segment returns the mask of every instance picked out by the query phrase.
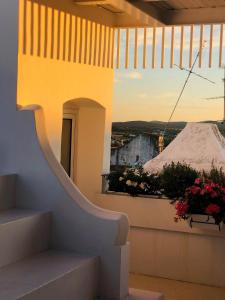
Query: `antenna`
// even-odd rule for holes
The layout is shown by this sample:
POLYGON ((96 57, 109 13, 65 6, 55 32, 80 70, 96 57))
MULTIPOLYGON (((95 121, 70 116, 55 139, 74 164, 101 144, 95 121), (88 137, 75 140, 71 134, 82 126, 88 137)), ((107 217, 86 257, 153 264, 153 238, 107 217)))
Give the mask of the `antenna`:
POLYGON ((178 66, 180 65, 175 64, 173 65, 179 68, 179 69, 183 71, 183 70, 192 73, 190 74, 194 74, 194 75, 210 82, 211 83, 215 84, 215 82, 197 73, 183 67, 178 66))
POLYGON ((223 99, 224 101, 224 111, 222 123, 224 123, 225 121, 225 66, 223 66, 224 70, 224 78, 222 80, 224 83, 224 95, 222 96, 215 97, 205 98, 205 100, 212 100, 223 99))
MULTIPOLYGON (((177 100, 166 125, 163 134, 162 132, 163 137, 164 137, 170 121, 171 121, 172 118, 179 103, 186 87, 189 80, 192 74, 210 82, 211 83, 215 84, 216 83, 212 81, 205 77, 204 77, 197 73, 193 72, 194 68, 196 64, 200 54, 200 50, 199 50, 193 63, 191 69, 188 69, 178 66, 182 71, 187 71, 188 73, 187 77, 179 95, 177 100)), ((201 47, 204 48, 205 46, 205 42, 204 45, 201 47)), ((225 110, 225 107, 224 108, 225 110)))

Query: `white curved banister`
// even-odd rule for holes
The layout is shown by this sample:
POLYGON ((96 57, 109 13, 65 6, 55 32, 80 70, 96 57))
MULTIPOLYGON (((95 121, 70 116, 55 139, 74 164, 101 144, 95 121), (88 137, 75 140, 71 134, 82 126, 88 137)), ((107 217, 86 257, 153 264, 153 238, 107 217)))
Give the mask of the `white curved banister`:
MULTIPOLYGON (((62 186, 65 193, 72 201, 78 205, 81 210, 91 217, 94 217, 96 222, 103 220, 107 223, 112 223, 117 226, 117 231, 113 237, 112 244, 117 245, 124 245, 126 244, 129 227, 127 216, 121 213, 114 212, 103 209, 96 206, 87 199, 79 190, 68 176, 61 165, 57 160, 49 144, 45 128, 44 116, 43 111, 41 107, 37 105, 33 105, 20 108, 20 111, 28 111, 33 113, 34 115, 35 126, 37 139, 43 154, 47 162, 49 167, 56 178, 59 184, 62 186)), ((107 230, 107 224, 106 225, 105 230, 107 230)))

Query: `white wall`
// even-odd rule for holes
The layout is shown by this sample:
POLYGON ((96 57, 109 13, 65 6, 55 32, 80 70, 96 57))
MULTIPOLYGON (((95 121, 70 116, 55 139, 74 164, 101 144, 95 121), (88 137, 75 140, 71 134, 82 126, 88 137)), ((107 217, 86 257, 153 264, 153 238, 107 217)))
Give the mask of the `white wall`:
POLYGON ((178 223, 174 223, 175 209, 166 199, 142 198, 135 198, 127 196, 109 195, 97 195, 96 203, 102 207, 116 211, 127 213, 131 224, 130 238, 131 246, 131 255, 130 260, 132 272, 185 281, 225 287, 225 279, 224 275, 225 265, 225 228, 222 232, 198 229, 191 229, 186 221, 178 223))
MULTIPOLYGON (((78 148, 80 149, 77 160, 77 184, 81 191, 92 200, 93 194, 101 191, 101 174, 109 171, 110 153, 111 125, 113 86, 114 71, 109 63, 110 46, 103 52, 94 43, 94 38, 89 33, 86 37, 88 41, 88 47, 83 47, 84 42, 80 42, 80 33, 83 32, 83 40, 85 41, 86 28, 93 24, 84 20, 77 15, 76 7, 70 0, 64 1, 38 1, 19 0, 19 42, 17 96, 17 103, 22 106, 37 104, 43 108, 49 142, 56 157, 60 161, 63 108, 64 103, 76 99, 91 99, 104 109, 104 117, 101 112, 96 110, 91 111, 88 107, 80 109, 79 143, 78 148), (57 19, 60 15, 61 21, 59 35, 57 19), (87 57, 92 61, 96 60, 96 64, 87 64, 87 57), (72 40, 69 34, 69 22, 72 29, 72 40), (67 22, 67 29, 64 34, 64 22, 67 22), (75 32, 78 40, 75 44, 75 32), (49 22, 44 22, 46 17, 49 22), (55 15, 54 20, 51 13, 55 15)), ((100 34, 100 25, 98 24, 96 34, 100 34)), ((108 27, 104 29, 104 33, 110 32, 108 27)))
MULTIPOLYGON (((54 156, 49 144, 45 130, 43 112, 38 105, 16 111, 17 89, 20 96, 19 103, 24 105, 34 103, 39 99, 41 104, 51 113, 56 122, 61 120, 60 115, 59 103, 63 103, 63 99, 71 99, 69 95, 74 95, 75 90, 78 94, 89 93, 79 85, 80 76, 79 69, 85 78, 85 70, 90 74, 96 74, 95 78, 102 75, 101 69, 87 67, 61 63, 56 64, 52 61, 44 62, 37 58, 27 60, 22 54, 19 58, 19 80, 18 84, 17 64, 18 54, 17 50, 18 32, 18 3, 23 1, 11 0, 0 0, 0 38, 1 42, 0 57, 0 174, 17 174, 16 203, 18 208, 46 211, 52 211, 52 225, 51 246, 56 249, 66 250, 93 256, 99 256, 101 261, 100 274, 100 297, 107 299, 123 299, 128 293, 128 273, 127 256, 129 247, 126 243, 128 228, 128 220, 124 215, 107 212, 95 206, 85 198, 70 180, 54 156), (69 83, 70 91, 66 90, 66 80, 63 84, 60 80, 61 75, 60 71, 64 70, 67 75, 66 69, 71 71, 70 75, 77 71, 77 89, 69 83), (54 115, 54 99, 59 101, 56 110, 58 114, 54 115), (53 79, 48 72, 50 65, 52 74, 58 81, 53 79), (45 106, 46 98, 52 103, 45 106), (126 275, 126 280, 121 276, 126 275)), ((113 75, 113 71, 109 71, 107 76, 109 87, 111 87, 113 75)), ((95 86, 96 98, 103 99, 100 94, 95 86)), ((107 100, 111 104, 111 92, 109 88, 107 100)), ((53 126, 51 117, 46 123, 53 126)), ((93 89, 88 91, 93 97, 93 89)), ((48 125, 48 135, 51 132, 48 125)), ((83 88, 86 83, 83 79, 83 88)), ((90 83, 94 84, 89 77, 90 83)))
POLYGON ((0 127, 0 174, 7 174, 14 170, 15 164, 15 156, 13 156, 14 148, 14 141, 12 136, 10 139, 10 132, 13 132, 15 125, 15 120, 14 116, 9 116, 10 112, 16 112, 17 74, 17 59, 18 49, 17 45, 18 37, 17 39, 18 25, 18 1, 12 0, 0 0, 0 39, 1 43, 0 50, 0 114, 8 115, 8 118, 4 118, 4 122, 0 127), (6 134, 6 127, 8 131, 6 134), (11 19, 8 17, 11 16, 11 19), (10 154, 11 158, 9 159, 10 154))

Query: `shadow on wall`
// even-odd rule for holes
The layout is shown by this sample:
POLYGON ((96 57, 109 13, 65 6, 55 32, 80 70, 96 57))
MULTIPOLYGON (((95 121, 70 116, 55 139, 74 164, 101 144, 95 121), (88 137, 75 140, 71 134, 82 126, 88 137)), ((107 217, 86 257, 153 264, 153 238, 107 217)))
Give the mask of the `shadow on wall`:
POLYGON ((75 15, 75 10, 72 5, 70 10, 66 7, 56 7, 56 4, 51 6, 44 1, 26 0, 20 0, 20 16, 23 15, 23 24, 20 30, 23 36, 22 40, 21 51, 24 55, 33 55, 41 57, 54 59, 71 62, 87 64, 100 67, 113 68, 114 46, 114 29, 108 26, 97 23, 75 15))

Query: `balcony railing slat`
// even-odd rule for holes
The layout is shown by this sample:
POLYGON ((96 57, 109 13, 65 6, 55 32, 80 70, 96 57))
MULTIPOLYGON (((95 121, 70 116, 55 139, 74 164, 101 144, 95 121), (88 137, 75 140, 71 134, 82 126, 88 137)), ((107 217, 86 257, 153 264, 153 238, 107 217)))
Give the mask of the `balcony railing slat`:
POLYGON ((126 28, 114 28, 89 20, 84 17, 79 17, 71 12, 67 12, 61 9, 53 8, 39 1, 20 0, 20 15, 23 19, 21 23, 20 31, 19 50, 22 54, 77 63, 82 63, 101 67, 114 68, 136 69, 139 67, 144 69, 169 66, 172 69, 174 65, 174 57, 175 53, 180 53, 178 64, 182 67, 186 62, 191 68, 193 60, 193 53, 199 51, 198 67, 202 67, 203 60, 207 60, 206 65, 210 68, 216 63, 213 61, 218 59, 218 66, 222 68, 224 57, 224 24, 213 24, 209 25, 210 31, 207 30, 209 24, 193 25, 189 25, 190 31, 190 36, 189 45, 186 45, 189 33, 186 25, 178 26, 160 27, 126 28), (203 48, 205 38, 209 43, 209 51, 208 55, 204 55, 205 51, 203 48), (218 56, 214 55, 214 49, 216 46, 218 50, 218 56), (170 31, 170 37, 166 34, 170 31), (141 56, 141 64, 138 56, 141 56), (131 56, 134 61, 130 62, 131 56), (177 34, 180 29, 180 35, 177 34))
POLYGON ((179 64, 181 69, 183 66, 183 56, 184 40, 184 26, 181 26, 180 42, 180 62, 179 64))
POLYGON ((170 54, 170 68, 173 68, 174 62, 174 26, 172 26, 171 29, 171 39, 170 54))
POLYGON ((147 41, 147 28, 144 28, 143 43, 143 69, 147 68, 146 67, 146 59, 147 59, 146 57, 147 53, 146 55, 147 41))
POLYGON ((224 24, 221 24, 220 27, 220 41, 219 56, 219 67, 222 67, 223 53, 223 38, 224 28, 224 24))
POLYGON ((126 31, 126 46, 125 61, 125 68, 127 69, 129 65, 129 28, 127 28, 126 31))
POLYGON ((164 68, 165 50, 165 27, 162 28, 162 32, 161 47, 161 68, 164 68))
POLYGON ((212 23, 210 26, 210 35, 209 50, 209 68, 213 67, 212 66, 212 57, 213 41, 213 33, 214 27, 212 23))
POLYGON ((135 28, 135 36, 134 51, 134 68, 136 69, 138 66, 138 30, 139 29, 135 28))
POLYGON ((120 33, 120 27, 117 31, 117 61, 116 66, 118 70, 120 67, 120 38, 121 40, 120 33))
POLYGON ((154 70, 155 66, 155 57, 156 43, 156 29, 157 28, 153 27, 153 31, 152 44, 152 67, 154 70))
POLYGON ((191 25, 190 28, 190 42, 189 57, 189 68, 191 68, 193 63, 193 41, 194 29, 194 25, 191 25))
POLYGON ((203 44, 204 40, 203 42, 204 29, 204 25, 202 24, 201 23, 200 29, 200 33, 199 48, 199 68, 203 67, 202 66, 202 56, 203 44))

